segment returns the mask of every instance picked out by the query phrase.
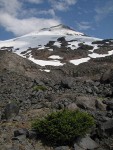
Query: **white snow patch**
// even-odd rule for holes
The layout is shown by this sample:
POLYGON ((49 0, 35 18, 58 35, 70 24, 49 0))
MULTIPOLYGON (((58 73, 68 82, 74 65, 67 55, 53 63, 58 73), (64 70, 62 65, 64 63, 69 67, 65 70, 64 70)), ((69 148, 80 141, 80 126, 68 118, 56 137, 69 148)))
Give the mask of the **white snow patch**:
POLYGON ((55 66, 63 66, 64 64, 57 60, 49 60, 51 61, 41 60, 35 59, 31 56, 30 55, 29 60, 30 60, 37 64, 41 66, 48 66, 46 65, 55 66))
POLYGON ((92 47, 93 45, 93 49, 88 51, 93 52, 94 52, 95 49, 98 49, 98 45, 96 44, 91 44, 92 47))
POLYGON ((50 70, 48 69, 40 69, 40 71, 50 72, 50 70))
POLYGON ((15 49, 26 46, 28 43, 27 41, 16 41, 16 42, 12 40, 6 40, 8 41, 4 41, 0 42, 0 47, 14 47, 15 49))
POLYGON ((61 47, 61 43, 56 41, 54 44, 54 46, 56 46, 60 48, 61 47))
POLYGON ((49 51, 53 51, 53 49, 48 49, 49 51))
POLYGON ((46 49, 45 48, 45 46, 41 46, 43 47, 39 47, 38 50, 46 49))
POLYGON ((86 58, 84 58, 71 60, 69 62, 75 65, 78 65, 85 62, 87 62, 91 59, 88 57, 86 58))
POLYGON ((51 71, 47 69, 43 70, 46 72, 50 72, 51 71))
POLYGON ((52 55, 47 58, 54 59, 63 59, 63 58, 57 55, 52 55))
POLYGON ((108 54, 98 54, 96 53, 88 54, 89 57, 94 58, 99 58, 108 56, 113 55, 113 50, 109 51, 108 50, 108 54))
POLYGON ((70 36, 69 35, 65 37, 66 41, 69 41, 74 40, 81 43, 87 43, 85 44, 89 43, 92 44, 92 42, 97 41, 103 40, 102 39, 91 37, 78 35, 70 36))

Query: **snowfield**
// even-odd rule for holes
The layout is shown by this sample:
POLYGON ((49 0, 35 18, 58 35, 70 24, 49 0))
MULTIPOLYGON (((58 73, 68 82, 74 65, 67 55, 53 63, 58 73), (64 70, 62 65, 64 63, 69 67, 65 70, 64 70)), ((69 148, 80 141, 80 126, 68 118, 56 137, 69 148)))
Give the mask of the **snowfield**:
POLYGON ((70 60, 70 63, 75 64, 73 65, 78 65, 85 62, 87 62, 91 59, 88 57, 86 58, 77 59, 73 60, 70 60))
POLYGON ((52 55, 47 58, 54 59, 63 59, 63 58, 57 55, 52 55))
POLYGON ((49 60, 51 61, 47 60, 48 61, 44 60, 41 60, 35 59, 31 56, 30 55, 29 60, 30 60, 37 64, 41 66, 49 66, 47 65, 54 66, 62 66, 65 65, 58 60, 49 60))

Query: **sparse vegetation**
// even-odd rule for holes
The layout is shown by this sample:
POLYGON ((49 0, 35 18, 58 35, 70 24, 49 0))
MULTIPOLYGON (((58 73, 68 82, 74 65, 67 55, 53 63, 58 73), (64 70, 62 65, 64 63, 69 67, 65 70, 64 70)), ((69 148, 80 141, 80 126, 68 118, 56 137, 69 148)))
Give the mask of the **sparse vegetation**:
POLYGON ((45 119, 41 119, 35 120, 33 124, 32 123, 32 128, 36 130, 39 137, 43 139, 48 143, 51 143, 55 145, 69 144, 73 143, 76 138, 80 136, 85 135, 94 124, 94 119, 88 114, 84 112, 76 111, 63 110, 63 111, 52 113, 44 118, 45 119))
POLYGON ((35 91, 40 91, 38 90, 46 91, 48 89, 44 86, 40 85, 36 86, 34 86, 33 89, 35 91))

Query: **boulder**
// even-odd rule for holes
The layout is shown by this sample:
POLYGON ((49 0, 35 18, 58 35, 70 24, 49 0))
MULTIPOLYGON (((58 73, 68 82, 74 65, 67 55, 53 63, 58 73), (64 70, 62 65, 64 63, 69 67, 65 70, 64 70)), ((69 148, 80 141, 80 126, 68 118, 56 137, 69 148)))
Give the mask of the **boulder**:
MULTIPOLYGON (((32 144, 29 140, 26 139, 25 135, 20 135, 20 136, 13 138, 12 139, 12 149, 10 150, 21 150, 19 149, 24 150, 35 150, 34 146, 32 144)), ((40 149, 40 148, 39 147, 39 149, 40 149)), ((45 149, 44 148, 44 150, 45 150, 45 149)))
POLYGON ((82 148, 76 144, 74 144, 74 150, 86 150, 82 148))
POLYGON ((106 109, 109 111, 112 110, 113 112, 113 100, 109 101, 105 101, 104 99, 103 103, 107 105, 106 109))
POLYGON ((77 106, 83 109, 94 110, 96 110, 95 104, 96 100, 96 98, 92 96, 80 96, 76 98, 76 102, 77 106))
POLYGON ((101 83, 108 83, 113 82, 113 70, 111 69, 110 69, 106 71, 102 76, 100 80, 101 83))
POLYGON ((112 95, 112 89, 108 87, 106 87, 102 90, 104 91, 102 92, 105 97, 111 97, 112 95))
POLYGON ((28 138, 31 139, 37 139, 37 134, 35 130, 31 130, 30 129, 28 138))
POLYGON ((67 146, 60 146, 58 147, 57 147, 53 150, 69 150, 71 149, 67 146))
POLYGON ((109 112, 108 110, 106 116, 110 118, 112 118, 113 117, 113 113, 111 109, 109 112))
POLYGON ((61 80, 60 87, 63 88, 68 89, 72 89, 74 87, 75 83, 75 79, 71 77, 66 77, 66 78, 61 80))
POLYGON ((69 106, 70 102, 71 101, 67 98, 63 98, 59 99, 52 103, 52 108, 59 109, 59 110, 62 109, 67 108, 69 106))
MULTIPOLYGON (((81 149, 77 149, 80 150, 91 150, 95 149, 99 147, 99 145, 87 135, 88 136, 86 136, 83 138, 78 140, 76 143, 81 149)), ((76 149, 75 148, 75 150, 76 150, 76 149)))
POLYGON ((100 92, 97 86, 94 86, 93 88, 94 92, 96 92, 98 95, 100 92))
POLYGON ((72 103, 68 105, 67 108, 68 110, 72 110, 75 111, 79 109, 77 105, 74 103, 72 103))
POLYGON ((100 148, 95 149, 98 150, 107 150, 102 147, 100 148))
POLYGON ((14 131, 14 137, 20 136, 21 135, 25 135, 27 138, 29 135, 29 133, 27 129, 23 128, 24 129, 19 129, 14 131))
POLYGON ((103 135, 104 133, 107 134, 109 136, 113 135, 113 119, 111 119, 106 122, 101 124, 100 127, 102 133, 103 131, 103 135))
POLYGON ((1 120, 2 119, 9 119, 18 115, 19 111, 19 106, 15 103, 10 103, 6 105, 2 114, 1 120))
POLYGON ((22 142, 26 140, 26 136, 24 135, 20 135, 16 137, 14 137, 13 136, 12 141, 18 141, 22 142))
POLYGON ((90 94, 94 93, 93 92, 91 88, 90 87, 86 87, 86 92, 90 94))
POLYGON ((106 110, 106 104, 103 104, 101 100, 97 99, 96 98, 95 104, 97 109, 104 111, 106 110))

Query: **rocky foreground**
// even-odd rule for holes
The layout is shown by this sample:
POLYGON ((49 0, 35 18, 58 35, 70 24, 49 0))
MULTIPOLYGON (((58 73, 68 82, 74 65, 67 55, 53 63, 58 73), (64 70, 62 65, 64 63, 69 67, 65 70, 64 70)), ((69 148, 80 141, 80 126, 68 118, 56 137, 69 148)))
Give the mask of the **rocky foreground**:
POLYGON ((0 150, 112 150, 113 148, 113 79, 112 60, 112 55, 106 58, 93 60, 87 63, 82 64, 76 67, 71 66, 67 66, 62 68, 54 68, 51 73, 44 72, 40 71, 40 67, 36 65, 30 61, 22 58, 10 52, 6 51, 0 51, 0 150), (44 145, 38 138, 35 131, 31 129, 31 124, 33 120, 37 118, 41 118, 45 116, 53 111, 57 111, 66 108, 73 111, 78 109, 90 113, 94 118, 96 122, 96 126, 84 137, 82 137, 71 146, 65 145, 56 146, 56 147, 44 145))

